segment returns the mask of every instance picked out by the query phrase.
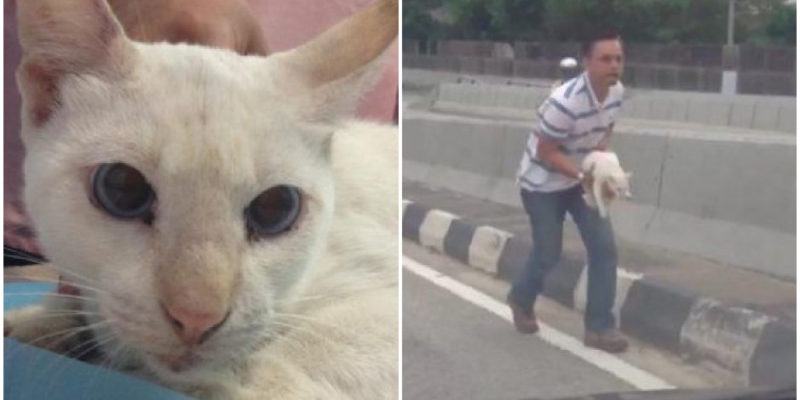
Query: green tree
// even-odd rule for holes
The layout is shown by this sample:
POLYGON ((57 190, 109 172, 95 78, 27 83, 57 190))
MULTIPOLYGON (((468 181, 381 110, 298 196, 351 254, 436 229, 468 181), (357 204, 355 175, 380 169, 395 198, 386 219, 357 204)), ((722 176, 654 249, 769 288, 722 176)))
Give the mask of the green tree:
POLYGON ((616 26, 612 6, 613 0, 584 1, 579 0, 546 0, 546 15, 545 26, 547 38, 556 41, 580 41, 591 33, 604 26, 616 26))
MULTIPOLYGON (((728 0, 404 0, 404 9, 411 19, 418 18, 420 26, 429 23, 420 19, 421 12, 444 4, 452 23, 446 26, 436 21, 431 22, 446 38, 514 41, 518 40, 579 41, 600 29, 616 28, 628 42, 703 44, 724 44, 727 38, 728 0)), ((795 44, 795 5, 785 5, 783 0, 736 0, 735 39, 737 43, 752 42, 795 44)), ((430 30, 426 25, 421 31, 430 30)))
POLYGON ((430 10, 420 2, 413 1, 409 2, 404 3, 403 12, 403 37, 408 39, 423 40, 429 40, 434 39, 439 28, 433 20, 430 14, 430 10))
POLYGON ((796 45, 796 6, 793 4, 789 6, 783 5, 774 11, 765 29, 768 37, 775 43, 796 45))
POLYGON ((493 30, 492 19, 488 6, 489 0, 446 0, 445 3, 454 23, 449 29, 450 35, 460 39, 494 40, 497 36, 493 30))
POLYGON ((576 0, 547 0, 546 16, 548 37, 552 40, 561 41, 580 41, 599 29, 616 28, 628 42, 651 42, 722 43, 725 39, 725 28, 727 9, 725 1, 663 0, 598 0, 594 1, 576 0))
POLYGON ((497 40, 516 41, 526 41, 541 40, 544 36, 543 23, 546 9, 545 0, 489 0, 487 5, 491 20, 492 31, 497 40))

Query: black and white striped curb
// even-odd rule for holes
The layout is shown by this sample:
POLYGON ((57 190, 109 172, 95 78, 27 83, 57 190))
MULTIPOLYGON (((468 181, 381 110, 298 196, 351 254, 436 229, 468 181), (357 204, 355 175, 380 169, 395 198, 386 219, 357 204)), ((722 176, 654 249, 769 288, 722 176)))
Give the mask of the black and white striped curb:
MULTIPOLYGON (((620 269, 618 273, 617 296, 614 310, 623 332, 670 351, 695 359, 712 361, 735 373, 743 385, 795 385, 796 330, 794 324, 744 307, 733 306, 649 279, 645 276, 620 269)), ((443 210, 433 209, 404 199, 402 228, 404 237, 461 261, 465 264, 508 281, 515 276, 527 259, 531 245, 530 239, 516 237, 511 233, 489 226, 477 226, 443 210)), ((583 311, 586 303, 586 270, 583 255, 564 252, 559 265, 549 273, 543 295, 571 308, 583 311)))

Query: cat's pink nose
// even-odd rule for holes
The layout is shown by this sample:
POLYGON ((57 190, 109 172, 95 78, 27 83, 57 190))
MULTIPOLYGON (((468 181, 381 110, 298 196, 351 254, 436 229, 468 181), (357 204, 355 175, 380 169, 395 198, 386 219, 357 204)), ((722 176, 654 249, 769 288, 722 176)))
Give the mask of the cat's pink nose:
POLYGON ((167 317, 170 321, 174 330, 182 341, 188 345, 194 345, 202 343, 224 323, 229 313, 225 311, 221 312, 215 312, 199 311, 188 309, 178 306, 164 306, 164 310, 167 317))

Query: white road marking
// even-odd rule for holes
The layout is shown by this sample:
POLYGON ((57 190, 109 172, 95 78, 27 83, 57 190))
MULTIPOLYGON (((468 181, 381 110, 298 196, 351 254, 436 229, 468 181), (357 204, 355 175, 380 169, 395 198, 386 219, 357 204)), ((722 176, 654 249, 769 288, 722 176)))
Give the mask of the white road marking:
MULTIPOLYGON (((555 347, 566 351, 630 384, 640 390, 651 390, 674 389, 675 387, 664 380, 650 373, 632 365, 614 355, 598 350, 585 347, 582 342, 539 321, 540 330, 536 337, 555 347)), ((510 323, 513 323, 510 309, 507 305, 473 288, 443 274, 404 255, 403 260, 403 267, 407 270, 456 295, 461 298, 498 316, 510 323)))

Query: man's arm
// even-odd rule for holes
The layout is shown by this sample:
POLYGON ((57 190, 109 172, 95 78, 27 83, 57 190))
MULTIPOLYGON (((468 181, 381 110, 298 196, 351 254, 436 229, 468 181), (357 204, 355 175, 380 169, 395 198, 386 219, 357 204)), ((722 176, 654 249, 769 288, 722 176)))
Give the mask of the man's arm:
POLYGON ((559 148, 559 143, 556 141, 545 136, 541 135, 538 139, 537 150, 537 154, 540 158, 543 161, 558 171, 558 172, 575 179, 581 179, 581 169, 568 157, 559 148))
POLYGON ((536 153, 539 159, 553 168, 558 172, 573 179, 584 179, 583 175, 580 167, 559 148, 569 136, 568 132, 574 131, 575 117, 571 114, 564 110, 565 106, 561 105, 551 97, 543 103, 538 112, 539 120, 535 133, 538 138, 536 153))

